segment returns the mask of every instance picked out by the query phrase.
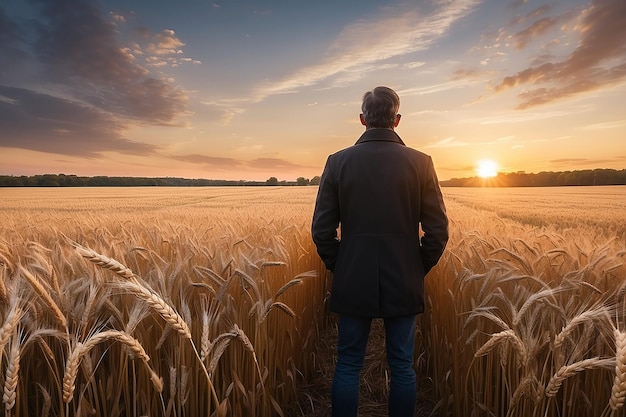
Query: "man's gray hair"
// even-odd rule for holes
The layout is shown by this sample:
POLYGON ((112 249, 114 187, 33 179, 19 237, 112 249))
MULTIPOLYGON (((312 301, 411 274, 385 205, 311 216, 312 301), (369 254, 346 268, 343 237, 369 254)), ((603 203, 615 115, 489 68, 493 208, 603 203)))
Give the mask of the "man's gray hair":
POLYGON ((387 87, 379 86, 364 94, 361 108, 364 119, 368 128, 393 128, 396 123, 396 117, 399 111, 400 101, 399 97, 395 91, 387 87))

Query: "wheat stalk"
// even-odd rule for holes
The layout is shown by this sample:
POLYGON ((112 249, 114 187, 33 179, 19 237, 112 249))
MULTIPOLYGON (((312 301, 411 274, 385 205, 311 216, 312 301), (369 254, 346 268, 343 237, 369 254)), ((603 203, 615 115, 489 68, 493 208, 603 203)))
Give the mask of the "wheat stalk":
POLYGON ((42 417, 48 417, 50 413, 51 406, 51 402, 52 398, 50 394, 43 385, 37 383, 37 385, 42 395, 43 399, 43 404, 41 414, 42 417))

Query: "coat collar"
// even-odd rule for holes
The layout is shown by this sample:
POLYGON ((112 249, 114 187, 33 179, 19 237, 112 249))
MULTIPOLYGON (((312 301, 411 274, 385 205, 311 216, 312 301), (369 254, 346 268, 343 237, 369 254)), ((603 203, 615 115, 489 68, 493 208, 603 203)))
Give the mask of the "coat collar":
POLYGON ((365 142, 374 141, 385 141, 398 143, 402 145, 406 145, 395 131, 391 129, 379 128, 373 128, 371 129, 367 129, 360 137, 355 144, 360 144, 365 142))

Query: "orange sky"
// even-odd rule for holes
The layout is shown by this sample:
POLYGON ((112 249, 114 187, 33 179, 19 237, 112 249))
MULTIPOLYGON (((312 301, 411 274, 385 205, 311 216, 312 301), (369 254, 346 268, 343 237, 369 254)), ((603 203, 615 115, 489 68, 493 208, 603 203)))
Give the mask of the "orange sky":
POLYGON ((407 144, 433 156, 440 179, 474 176, 478 160, 493 159, 501 172, 530 172, 604 168, 626 169, 626 41, 626 2, 615 0, 526 1, 522 0, 388 1, 363 0, 358 7, 327 1, 301 3, 272 0, 259 7, 254 1, 204 2, 190 1, 153 3, 117 0, 72 0, 46 3, 0 2, 0 61, 12 63, 0 67, 0 175, 28 175, 48 173, 121 176, 171 176, 192 178, 264 180, 273 175, 283 180, 320 175, 327 155, 354 143, 363 130, 358 119, 362 94, 380 84, 396 89, 401 98, 402 121, 397 131, 407 144))

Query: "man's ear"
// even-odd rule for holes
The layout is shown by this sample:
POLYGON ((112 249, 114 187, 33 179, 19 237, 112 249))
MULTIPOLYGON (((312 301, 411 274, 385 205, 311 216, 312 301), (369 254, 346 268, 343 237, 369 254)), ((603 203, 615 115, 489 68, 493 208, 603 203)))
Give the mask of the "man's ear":
POLYGON ((398 114, 396 116, 396 120, 394 126, 395 127, 397 127, 398 126, 400 122, 401 116, 402 115, 398 114))
POLYGON ((359 117, 362 125, 366 126, 366 122, 364 118, 363 114, 360 114, 359 117))

